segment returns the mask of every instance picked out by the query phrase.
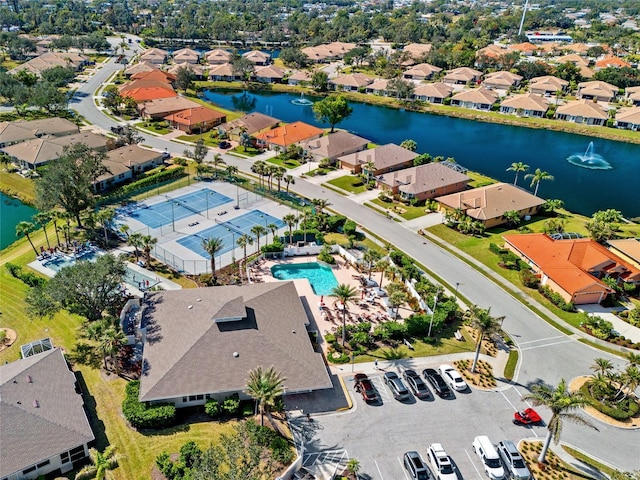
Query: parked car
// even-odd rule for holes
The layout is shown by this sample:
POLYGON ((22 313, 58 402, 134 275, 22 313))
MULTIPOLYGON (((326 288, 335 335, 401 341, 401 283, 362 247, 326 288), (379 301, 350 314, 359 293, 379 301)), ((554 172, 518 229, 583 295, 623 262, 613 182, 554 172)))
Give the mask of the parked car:
POLYGON ((399 401, 408 400, 411 396, 409 391, 404 383, 400 377, 394 372, 385 372, 384 377, 384 381, 387 385, 391 391, 394 398, 399 401))
POLYGON ((488 437, 483 435, 484 436, 475 436, 472 446, 474 451, 482 461, 485 472, 491 480, 502 480, 504 477, 504 470, 501 463, 500 458, 493 444, 488 437))
POLYGON ((378 394, 373 384, 366 374, 362 373, 358 373, 354 376, 355 384, 355 390, 361 394, 365 402, 374 402, 378 400, 378 394))
POLYGON ((224 140, 219 142, 218 147, 222 149, 227 149, 231 147, 231 145, 228 141, 224 141, 224 140))
POLYGON ((431 368, 426 368, 422 373, 425 378, 431 385, 436 393, 441 397, 447 397, 453 395, 450 389, 445 381, 442 377, 436 370, 431 368))
POLYGON ((516 446, 511 440, 505 440, 498 443, 497 450, 505 468, 507 474, 511 479, 518 480, 531 480, 531 473, 516 446))
POLYGON ((425 383, 416 371, 411 369, 408 369, 403 372, 403 377, 407 385, 413 394, 418 398, 422 399, 430 397, 430 391, 425 383))
POLYGON ((417 451, 409 451, 404 454, 404 465, 409 473, 411 479, 416 480, 429 480, 433 479, 433 475, 420 455, 417 451))
POLYGON ((428 457, 436 476, 440 480, 457 480, 457 475, 450 458, 440 443, 434 443, 429 446, 428 453, 428 457))
POLYGON ((447 364, 442 364, 439 368, 440 373, 445 380, 454 390, 459 391, 464 391, 469 387, 457 370, 451 366, 447 364))

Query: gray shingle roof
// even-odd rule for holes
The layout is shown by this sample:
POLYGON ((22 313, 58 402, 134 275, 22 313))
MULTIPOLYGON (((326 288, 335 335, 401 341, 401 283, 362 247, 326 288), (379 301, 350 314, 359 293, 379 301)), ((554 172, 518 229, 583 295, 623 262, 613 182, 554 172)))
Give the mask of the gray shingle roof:
POLYGON ((339 157, 341 161, 351 165, 355 165, 359 164, 364 165, 370 161, 373 162, 375 170, 389 168, 400 165, 404 163, 412 160, 418 156, 418 154, 395 144, 387 144, 382 146, 339 157))
POLYGON ((365 148, 370 141, 346 131, 339 130, 335 132, 303 143, 302 148, 307 149, 311 149, 311 153, 315 155, 333 159, 344 154, 365 148))
POLYGON ((293 282, 276 282, 241 286, 229 286, 157 292, 149 295, 145 301, 144 315, 147 328, 147 339, 143 353, 143 374, 141 380, 140 401, 159 400, 206 393, 244 391, 249 371, 258 366, 268 367, 273 366, 286 378, 285 386, 288 393, 326 388, 331 388, 331 382, 321 355, 314 352, 306 331, 307 315, 293 282), (240 297, 243 301, 244 318, 239 321, 215 321, 216 318, 235 316, 238 312, 240 297))
POLYGON ((75 376, 68 368, 61 349, 57 348, 15 362, 0 366, 0 416, 2 423, 0 430, 0 479, 15 472, 93 440, 94 436, 83 408, 83 399, 75 390, 75 376))

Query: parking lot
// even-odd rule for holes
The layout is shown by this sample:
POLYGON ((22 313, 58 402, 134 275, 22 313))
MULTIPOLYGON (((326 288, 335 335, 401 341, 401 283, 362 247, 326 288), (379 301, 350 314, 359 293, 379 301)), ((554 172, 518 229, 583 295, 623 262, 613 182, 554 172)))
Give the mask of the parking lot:
MULTIPOLYGON (((380 395, 381 402, 366 404, 354 387, 353 375, 344 375, 343 380, 354 403, 354 408, 346 412, 317 416, 313 418, 313 432, 305 440, 305 452, 315 455, 314 461, 318 463, 319 453, 345 450, 350 458, 356 458, 361 464, 361 478, 380 479, 404 479, 409 477, 402 464, 402 457, 406 451, 417 450, 426 461, 428 446, 432 443, 442 443, 457 469, 458 479, 486 479, 481 463, 474 453, 471 446, 475 435, 487 435, 495 443, 508 438, 516 443, 523 438, 543 437, 547 432, 543 426, 529 427, 517 426, 512 423, 513 413, 529 406, 520 399, 526 391, 522 386, 504 386, 496 391, 484 391, 473 389, 455 393, 449 398, 441 398, 435 395, 431 386, 429 398, 421 401, 412 396, 411 400, 402 403, 394 399, 383 379, 383 372, 368 375, 380 395)), ((420 374, 425 367, 437 368, 439 365, 411 365, 420 374)), ((402 367, 395 367, 391 369, 401 375, 402 367)), ((544 419, 548 417, 547 411, 539 410, 544 419)))

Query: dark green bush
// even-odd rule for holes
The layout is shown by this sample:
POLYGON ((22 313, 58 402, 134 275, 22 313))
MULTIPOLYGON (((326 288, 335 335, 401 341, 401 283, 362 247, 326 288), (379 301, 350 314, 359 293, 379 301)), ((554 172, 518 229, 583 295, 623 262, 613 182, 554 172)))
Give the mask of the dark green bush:
POLYGON ((636 415, 640 409, 640 404, 629 397, 617 404, 611 405, 603 403, 592 397, 589 388, 589 382, 586 382, 580 389, 581 393, 587 397, 594 408, 604 414, 616 420, 623 421, 636 415))
POLYGON ((502 249, 499 247, 494 243, 490 243, 489 246, 489 250, 495 254, 497 255, 501 255, 507 252, 505 251, 507 250, 502 249))
POLYGON ((548 299, 555 305, 565 311, 571 312, 575 310, 573 302, 565 302, 561 295, 557 293, 552 291, 549 287, 540 285, 538 289, 540 293, 548 299))
POLYGON ((36 287, 43 286, 48 281, 31 272, 24 272, 21 266, 10 263, 8 263, 5 265, 11 276, 20 280, 27 285, 31 287, 36 287))
POLYGON ((288 441, 284 437, 278 436, 272 440, 269 445, 269 449, 271 450, 273 459, 280 462, 284 464, 289 464, 293 461, 294 457, 294 453, 288 441))
POLYGON ((202 452, 194 441, 189 441, 182 446, 180 450, 180 460, 187 468, 191 468, 201 458, 202 452))
POLYGON ((337 232, 341 226, 342 228, 346 221, 346 217, 341 215, 330 215, 325 219, 326 230, 329 232, 337 232))
POLYGON ((183 176, 185 173, 185 168, 181 166, 176 168, 168 169, 152 175, 146 176, 138 180, 123 186, 119 188, 103 199, 101 203, 107 203, 111 201, 117 201, 118 199, 125 198, 137 191, 149 187, 153 187, 156 185, 169 180, 183 176))
POLYGON ((231 416, 235 415, 239 412, 240 404, 239 396, 236 392, 230 396, 226 397, 221 407, 222 412, 226 414, 231 416))
POLYGON ((218 417, 220 414, 221 409, 220 404, 217 400, 213 399, 210 399, 206 401, 205 406, 205 413, 210 416, 214 418, 218 417))
POLYGON ((276 241, 276 242, 266 245, 262 246, 261 249, 262 253, 277 253, 282 252, 284 251, 284 247, 282 243, 276 241))
POLYGON ((538 288, 540 281, 533 271, 527 268, 528 269, 522 269, 519 274, 520 280, 525 287, 532 288, 538 288))
POLYGON ((152 404, 138 402, 140 387, 140 381, 132 381, 127 384, 125 388, 126 397, 122 405, 123 414, 129 423, 136 429, 156 429, 168 427, 173 424, 175 420, 176 410, 175 406, 170 404, 152 404))
POLYGON ((343 233, 348 236, 355 235, 357 227, 356 223, 355 222, 351 220, 347 220, 344 224, 343 229, 343 233))

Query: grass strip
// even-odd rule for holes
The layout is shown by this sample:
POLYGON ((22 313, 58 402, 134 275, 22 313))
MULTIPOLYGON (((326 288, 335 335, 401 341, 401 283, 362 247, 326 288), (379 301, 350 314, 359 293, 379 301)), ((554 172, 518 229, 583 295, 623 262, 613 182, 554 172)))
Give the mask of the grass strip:
POLYGON ((512 349, 509 353, 508 359, 503 374, 506 379, 510 381, 513 380, 515 372, 519 357, 518 349, 512 349))
POLYGON ((561 448, 573 457, 582 462, 596 469, 610 477, 618 471, 614 468, 610 467, 575 449, 566 445, 562 444, 561 448))

